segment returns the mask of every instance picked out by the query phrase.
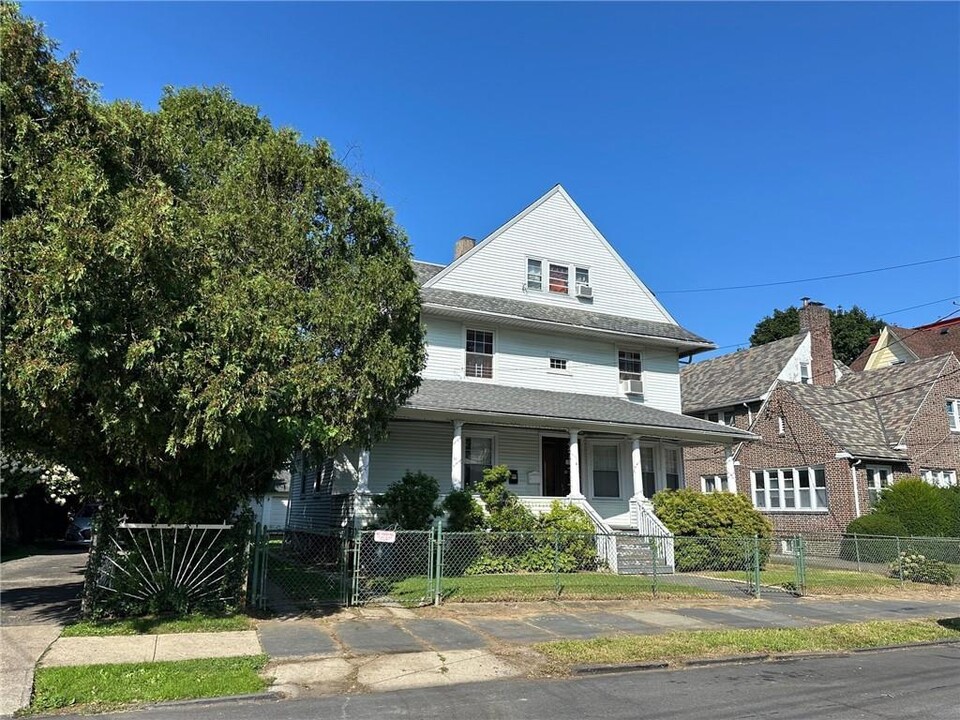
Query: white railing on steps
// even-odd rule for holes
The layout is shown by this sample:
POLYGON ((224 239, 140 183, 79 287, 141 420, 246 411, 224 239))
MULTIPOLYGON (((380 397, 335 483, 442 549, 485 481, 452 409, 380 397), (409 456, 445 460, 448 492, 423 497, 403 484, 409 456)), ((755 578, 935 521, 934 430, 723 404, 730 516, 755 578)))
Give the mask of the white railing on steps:
POLYGON ((654 538, 657 548, 657 560, 673 570, 675 566, 674 535, 653 512, 652 505, 647 501, 641 501, 636 498, 630 498, 630 511, 631 519, 635 519, 639 536, 654 538))

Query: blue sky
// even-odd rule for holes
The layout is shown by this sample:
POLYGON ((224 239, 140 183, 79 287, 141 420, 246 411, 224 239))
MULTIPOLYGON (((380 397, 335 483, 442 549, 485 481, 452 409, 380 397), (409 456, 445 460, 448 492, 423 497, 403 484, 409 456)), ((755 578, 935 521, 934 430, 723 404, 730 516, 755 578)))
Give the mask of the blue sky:
MULTIPOLYGON (((678 4, 481 4, 27 3, 23 11, 43 21, 64 50, 78 50, 80 73, 100 84, 104 98, 131 98, 153 107, 163 86, 224 84, 279 125, 293 126, 306 138, 324 137, 395 211, 419 258, 446 263, 460 234, 481 238, 559 181, 682 324, 722 345, 745 342, 758 319, 807 295, 832 307, 858 304, 875 315, 960 295, 960 262, 954 261, 852 278, 737 291, 677 294, 669 290, 764 283, 882 267, 960 254, 960 7, 956 3, 678 4)), ((949 301, 888 316, 896 324, 920 325, 959 309, 949 301)))

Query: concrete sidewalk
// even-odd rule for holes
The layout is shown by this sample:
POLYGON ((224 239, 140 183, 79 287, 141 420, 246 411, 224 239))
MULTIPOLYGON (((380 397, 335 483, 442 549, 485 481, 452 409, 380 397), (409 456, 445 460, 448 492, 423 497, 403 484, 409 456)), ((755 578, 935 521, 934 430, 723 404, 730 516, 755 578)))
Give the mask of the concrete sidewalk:
POLYGON ((97 664, 126 663, 242 656, 261 654, 261 647, 254 630, 210 633, 192 633, 126 636, 67 637, 57 639, 40 661, 40 667, 69 666, 90 664, 93 658, 97 664))

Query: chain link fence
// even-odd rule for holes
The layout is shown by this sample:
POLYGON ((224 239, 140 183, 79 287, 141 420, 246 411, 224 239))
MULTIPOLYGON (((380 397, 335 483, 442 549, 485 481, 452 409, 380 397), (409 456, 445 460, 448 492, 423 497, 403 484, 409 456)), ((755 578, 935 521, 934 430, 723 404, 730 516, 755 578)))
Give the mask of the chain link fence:
POLYGON ((708 537, 642 536, 630 533, 593 534, 553 532, 446 532, 437 527, 427 531, 388 530, 320 533, 291 532, 260 536, 250 584, 261 608, 306 610, 329 604, 416 606, 452 602, 732 597, 746 599, 782 595, 858 594, 949 586, 960 581, 960 539, 845 536, 708 537))

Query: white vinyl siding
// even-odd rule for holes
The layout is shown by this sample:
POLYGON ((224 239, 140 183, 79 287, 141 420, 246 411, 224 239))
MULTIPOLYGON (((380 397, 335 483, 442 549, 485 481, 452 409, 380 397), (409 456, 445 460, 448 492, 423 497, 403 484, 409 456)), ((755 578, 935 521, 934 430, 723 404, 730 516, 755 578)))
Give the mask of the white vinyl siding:
POLYGON ((433 317, 424 317, 426 352, 426 363, 421 377, 442 380, 462 380, 464 376, 463 324, 459 321, 433 317))
POLYGON ((789 511, 824 512, 828 510, 828 502, 824 469, 820 467, 799 467, 758 470, 751 473, 753 503, 757 509, 771 511, 789 511))
POLYGON ((371 447, 370 456, 369 483, 370 492, 383 493, 391 484, 400 480, 406 472, 423 472, 437 479, 442 493, 448 493, 452 490, 451 473, 453 426, 450 422, 428 422, 394 421, 389 424, 387 438, 371 447))
MULTIPOLYGON (((672 319, 665 315, 648 290, 637 282, 560 192, 550 196, 449 272, 435 280, 431 287, 528 301, 561 304, 567 307, 586 307, 592 311, 627 317, 672 323, 672 319), (573 293, 527 292, 528 268, 525 258, 542 259, 544 276, 548 274, 547 263, 565 265, 568 269, 568 283, 575 278, 575 268, 589 268, 594 297, 589 304, 577 299, 573 293)), ((632 242, 631 238, 621 240, 622 246, 632 242)))

